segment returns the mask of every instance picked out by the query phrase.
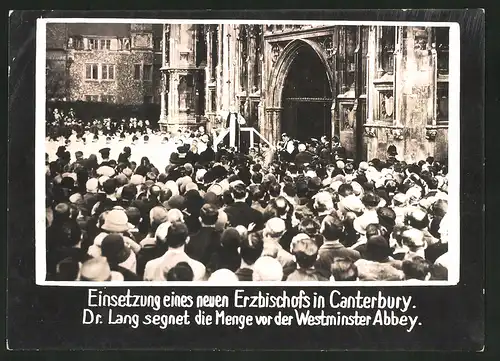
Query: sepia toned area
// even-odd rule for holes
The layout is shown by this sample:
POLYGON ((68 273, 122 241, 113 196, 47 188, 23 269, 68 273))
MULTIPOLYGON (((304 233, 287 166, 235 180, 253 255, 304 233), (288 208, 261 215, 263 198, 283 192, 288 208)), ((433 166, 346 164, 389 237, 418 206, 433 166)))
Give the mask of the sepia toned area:
POLYGON ((448 248, 458 250, 458 240, 449 236, 452 223, 448 214, 448 119, 449 27, 427 27, 400 25, 322 25, 194 24, 48 23, 46 50, 45 177, 46 195, 46 281, 204 281, 227 284, 242 281, 301 282, 400 281, 406 284, 448 280, 448 268, 456 265, 448 248))
POLYGON ((384 155, 389 144, 393 144, 405 161, 414 161, 430 156, 444 162, 448 159, 448 107, 449 27, 373 26, 241 25, 157 24, 47 24, 47 98, 136 105, 153 104, 149 121, 157 123, 164 129, 175 131, 180 127, 206 125, 208 130, 220 127, 220 112, 237 111, 270 142, 275 145, 284 131, 295 138, 338 136, 350 158, 369 159, 384 155))

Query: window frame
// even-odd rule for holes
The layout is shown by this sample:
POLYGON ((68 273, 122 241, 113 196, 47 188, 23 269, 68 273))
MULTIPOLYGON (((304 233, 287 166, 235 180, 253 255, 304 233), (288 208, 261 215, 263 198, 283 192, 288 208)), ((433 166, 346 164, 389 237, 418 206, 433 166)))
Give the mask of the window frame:
POLYGON ((100 80, 107 81, 115 81, 116 77, 116 68, 115 64, 106 63, 102 63, 101 66, 101 76, 100 80), (111 72, 109 71, 111 67, 111 69, 113 69, 111 79, 109 76, 111 72), (106 69, 106 77, 104 77, 104 69, 106 69))
POLYGON ((152 82, 153 80, 153 64, 143 64, 142 69, 142 79, 143 81, 152 82), (149 71, 146 71, 146 69, 149 69, 149 71), (146 76, 147 74, 147 78, 146 76))
POLYGON ((98 81, 100 80, 100 76, 99 72, 100 64, 98 63, 86 63, 85 66, 84 73, 84 77, 86 81, 98 81), (89 65, 90 67, 90 77, 88 77, 88 70, 87 72, 89 65), (94 73, 93 70, 95 66, 95 77, 93 77, 94 73))
POLYGON ((143 72, 142 68, 142 64, 138 63, 136 63, 135 65, 134 63, 134 68, 133 77, 135 81, 141 81, 142 79, 143 74, 141 73, 143 72))

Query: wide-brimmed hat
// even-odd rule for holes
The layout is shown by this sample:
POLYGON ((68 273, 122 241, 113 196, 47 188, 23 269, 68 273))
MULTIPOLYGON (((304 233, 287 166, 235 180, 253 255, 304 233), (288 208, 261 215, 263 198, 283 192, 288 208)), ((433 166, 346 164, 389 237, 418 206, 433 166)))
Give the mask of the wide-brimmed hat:
POLYGON ((217 183, 214 183, 216 184, 212 184, 207 190, 207 193, 209 193, 209 192, 214 194, 217 196, 219 196, 223 194, 223 189, 221 185, 217 183))
POLYGON ((89 260, 84 263, 81 268, 78 276, 78 280, 81 281, 106 282, 104 281, 123 281, 124 279, 123 275, 119 272, 111 271, 108 261, 105 257, 97 257, 89 260))
POLYGON ((136 185, 140 185, 143 184, 144 180, 144 177, 138 174, 135 174, 131 176, 130 180, 130 184, 136 185))
POLYGON ((96 170, 96 174, 102 176, 106 176, 110 177, 114 176, 115 172, 114 169, 109 166, 101 166, 96 170))
POLYGON ((135 227, 128 222, 128 218, 125 212, 122 210, 112 209, 105 217, 104 223, 101 228, 105 231, 112 232, 118 232, 116 233, 124 232, 135 227))
POLYGON ((344 213, 347 212, 361 213, 364 209, 364 206, 362 202, 359 198, 352 194, 348 196, 341 199, 338 205, 340 211, 344 213))

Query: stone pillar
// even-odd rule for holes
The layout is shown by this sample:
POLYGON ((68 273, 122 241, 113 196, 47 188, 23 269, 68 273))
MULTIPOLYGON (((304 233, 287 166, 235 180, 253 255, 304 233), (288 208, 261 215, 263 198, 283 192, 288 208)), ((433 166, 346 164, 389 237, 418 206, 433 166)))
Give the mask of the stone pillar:
POLYGON ((238 42, 237 37, 238 25, 231 25, 231 35, 228 40, 230 44, 230 57, 229 61, 230 79, 230 107, 234 109, 237 112, 239 112, 239 106, 237 102, 236 96, 238 89, 239 77, 238 56, 239 58, 238 47, 238 42))
POLYGON ((249 93, 254 93, 254 74, 255 64, 258 59, 256 59, 256 36, 254 26, 250 24, 248 34, 248 60, 246 65, 247 67, 247 88, 249 93))
POLYGON ((428 105, 433 101, 432 82, 433 71, 432 64, 432 57, 430 39, 430 28, 418 27, 406 27, 403 31, 403 35, 407 41, 402 41, 403 53, 407 56, 402 58, 401 63, 401 69, 398 69, 398 76, 405 78, 396 84, 401 87, 395 91, 400 94, 402 100, 399 111, 401 115, 402 124, 405 128, 404 137, 404 160, 408 162, 414 162, 425 158, 430 155, 430 150, 426 146, 425 138, 426 134, 426 127, 429 118, 432 118, 432 108, 428 105))
POLYGON ((217 75, 216 73, 217 79, 217 103, 218 107, 217 111, 222 109, 223 105, 223 100, 224 78, 222 75, 224 67, 224 59, 223 55, 224 43, 224 35, 225 26, 219 23, 218 28, 218 56, 217 75))
POLYGON ((167 121, 167 92, 169 88, 169 84, 167 82, 167 72, 169 59, 168 58, 169 51, 170 45, 170 38, 169 34, 170 26, 169 24, 163 24, 162 41, 162 68, 160 69, 161 73, 161 91, 160 104, 161 104, 159 125, 162 130, 166 127, 167 121))
POLYGON ((180 127, 196 127, 197 123, 196 114, 197 110, 197 95, 199 90, 202 85, 197 83, 197 73, 205 70, 196 66, 196 41, 197 29, 195 25, 187 24, 171 24, 170 65, 168 68, 169 76, 169 87, 168 98, 169 108, 167 120, 167 126, 169 130, 175 131, 180 127))
POLYGON ((274 146, 276 146, 278 141, 280 137, 281 123, 281 117, 283 108, 275 107, 271 108, 266 108, 266 123, 263 130, 262 135, 274 146))
MULTIPOLYGON (((332 122, 331 129, 331 135, 330 135, 332 139, 336 134, 335 130, 336 124, 336 116, 335 112, 336 108, 336 103, 335 99, 334 99, 330 108, 331 116, 331 124, 332 122)), ((339 140, 340 138, 340 134, 338 134, 339 140)))

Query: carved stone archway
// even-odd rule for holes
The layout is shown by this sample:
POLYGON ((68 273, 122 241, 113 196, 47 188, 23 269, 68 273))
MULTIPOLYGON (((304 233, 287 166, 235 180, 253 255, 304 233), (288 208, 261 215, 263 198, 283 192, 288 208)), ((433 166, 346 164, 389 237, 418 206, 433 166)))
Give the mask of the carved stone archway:
POLYGON ((292 64, 295 59, 300 54, 299 49, 303 47, 308 47, 312 48, 319 58, 322 64, 324 65, 333 99, 335 99, 336 94, 334 72, 325 51, 319 43, 309 39, 296 39, 287 44, 280 53, 277 58, 271 71, 267 88, 266 111, 266 127, 262 130, 272 144, 276 144, 279 140, 281 129, 281 117, 283 108, 282 103, 282 96, 285 83, 292 64))

